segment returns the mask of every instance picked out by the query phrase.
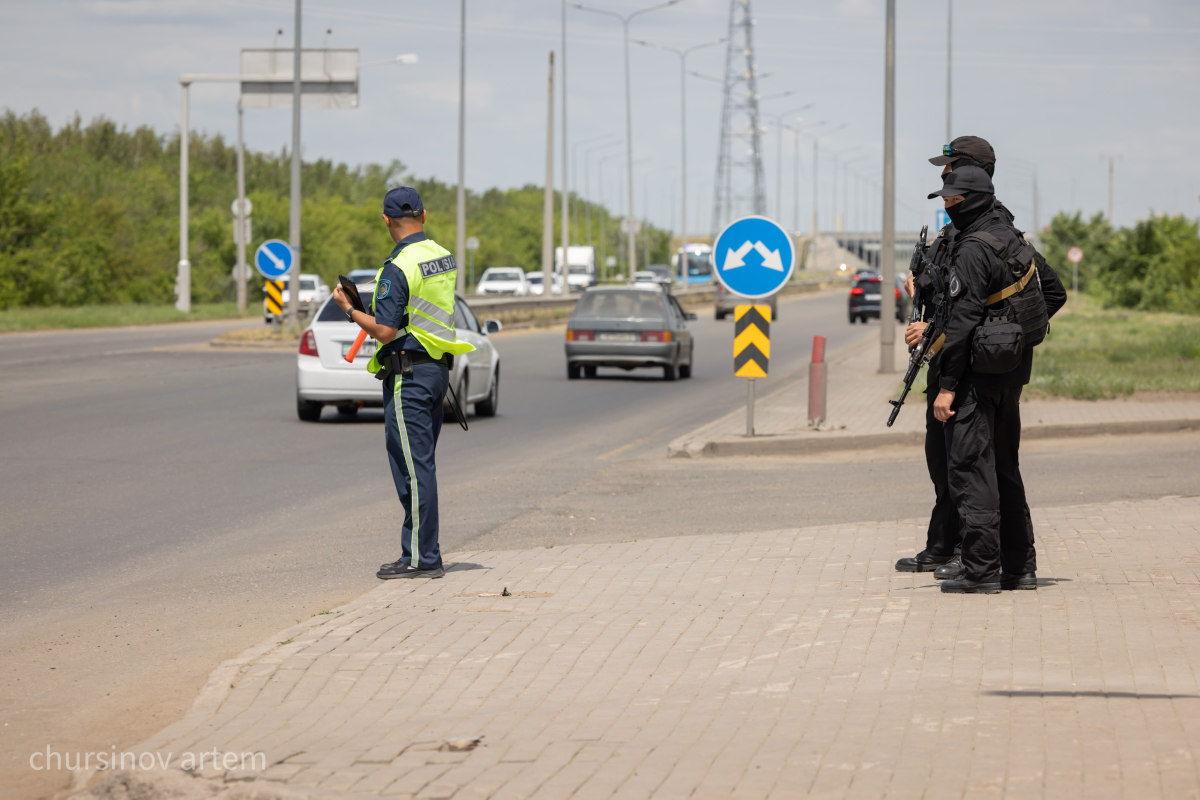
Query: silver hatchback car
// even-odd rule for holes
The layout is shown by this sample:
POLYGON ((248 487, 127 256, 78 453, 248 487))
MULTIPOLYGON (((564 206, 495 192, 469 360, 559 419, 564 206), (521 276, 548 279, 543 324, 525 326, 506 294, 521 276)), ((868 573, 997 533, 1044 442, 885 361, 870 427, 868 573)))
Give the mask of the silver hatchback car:
POLYGON ((687 322, 697 316, 686 312, 666 288, 593 287, 585 290, 572 312, 567 325, 565 348, 568 378, 595 377, 598 367, 614 367, 626 370, 642 367, 661 367, 665 381, 691 377, 693 358, 693 341, 687 322))

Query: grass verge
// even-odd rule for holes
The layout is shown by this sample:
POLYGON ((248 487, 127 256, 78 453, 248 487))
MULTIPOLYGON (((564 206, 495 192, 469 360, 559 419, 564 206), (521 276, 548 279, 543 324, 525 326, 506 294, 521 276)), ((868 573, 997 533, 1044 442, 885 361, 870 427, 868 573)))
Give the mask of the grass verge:
POLYGON ((1125 396, 1140 391, 1200 391, 1200 316, 1144 312, 1125 309, 1104 309, 1087 296, 1073 295, 1064 310, 1051 321, 1050 335, 1035 351, 1032 380, 1026 391, 1028 396, 1058 396, 1079 399, 1099 399, 1125 396))
POLYGON ((234 302, 208 304, 196 304, 190 313, 177 312, 173 306, 164 306, 129 304, 64 307, 13 308, 0 311, 0 332, 26 331, 73 328, 115 327, 164 323, 238 318, 239 316, 252 317, 259 313, 257 308, 244 315, 239 315, 234 302))

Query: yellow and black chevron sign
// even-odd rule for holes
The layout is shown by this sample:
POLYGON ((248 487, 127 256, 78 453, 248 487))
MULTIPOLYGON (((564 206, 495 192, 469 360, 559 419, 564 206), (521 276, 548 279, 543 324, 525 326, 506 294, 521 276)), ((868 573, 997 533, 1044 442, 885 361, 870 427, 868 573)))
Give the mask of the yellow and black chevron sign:
POLYGON ((284 281, 267 281, 264 286, 264 292, 267 312, 271 314, 278 315, 282 314, 283 307, 282 294, 284 286, 284 281))
POLYGON ((771 311, 769 305, 737 305, 735 309, 734 369, 736 377, 758 378, 767 376, 770 353, 770 321, 771 311))

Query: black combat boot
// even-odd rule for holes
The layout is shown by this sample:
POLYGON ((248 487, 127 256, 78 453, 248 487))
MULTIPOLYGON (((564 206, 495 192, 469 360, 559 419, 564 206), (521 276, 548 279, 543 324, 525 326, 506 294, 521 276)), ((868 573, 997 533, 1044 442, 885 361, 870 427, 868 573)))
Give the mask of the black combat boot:
POLYGON ((894 566, 897 572, 934 572, 939 566, 948 562, 954 556, 932 554, 926 549, 915 556, 899 559, 894 566))
POLYGON ((1037 580, 1035 571, 1021 574, 1003 574, 1001 577, 1001 588, 1005 590, 1037 590, 1037 580))
POLYGON ((934 576, 936 580, 943 580, 956 579, 962 577, 964 571, 960 555, 955 555, 952 559, 934 570, 934 576))
POLYGON ((944 580, 941 585, 941 592, 946 593, 973 593, 992 594, 1001 592, 1001 584, 998 576, 993 577, 982 580, 977 580, 964 573, 962 577, 944 580))

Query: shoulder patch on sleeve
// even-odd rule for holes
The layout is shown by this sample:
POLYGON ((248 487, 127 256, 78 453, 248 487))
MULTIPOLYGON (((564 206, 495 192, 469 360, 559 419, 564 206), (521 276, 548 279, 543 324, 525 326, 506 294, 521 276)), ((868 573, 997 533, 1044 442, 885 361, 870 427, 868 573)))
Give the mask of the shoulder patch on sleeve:
POLYGON ((422 277, 427 278, 456 270, 457 266, 453 255, 448 255, 440 258, 424 262, 418 264, 422 274, 422 277))
POLYGON ((377 299, 383 299, 387 297, 390 290, 391 283, 389 279, 383 279, 379 282, 377 294, 377 299))
POLYGON ((951 268, 950 272, 949 293, 951 297, 957 297, 961 290, 961 282, 955 270, 951 268))

